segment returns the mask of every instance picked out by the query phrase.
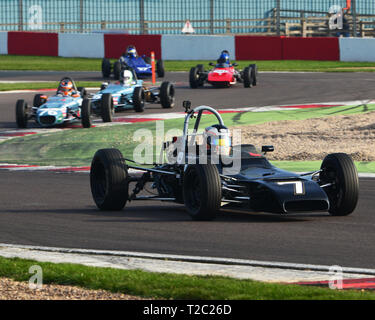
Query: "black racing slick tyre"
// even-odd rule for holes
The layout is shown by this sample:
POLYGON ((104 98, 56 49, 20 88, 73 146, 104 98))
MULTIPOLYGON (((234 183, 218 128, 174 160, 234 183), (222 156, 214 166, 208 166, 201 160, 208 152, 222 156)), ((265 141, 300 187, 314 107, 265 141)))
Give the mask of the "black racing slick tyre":
POLYGON ((329 213, 334 216, 345 216, 351 214, 354 210, 358 202, 359 186, 358 173, 353 161, 350 156, 344 153, 334 153, 326 156, 323 161, 321 167, 322 171, 320 174, 319 181, 320 185, 333 184, 323 187, 329 199, 330 206, 329 213))
POLYGON ((27 110, 28 112, 28 106, 26 102, 22 99, 21 99, 16 102, 16 121, 18 128, 25 128, 27 127, 28 117, 27 110))
POLYGON ((106 93, 102 95, 101 102, 101 115, 103 122, 111 122, 113 121, 114 109, 113 99, 111 94, 110 93, 106 93))
POLYGON ((109 59, 103 58, 102 61, 102 76, 105 78, 109 78, 111 74, 111 64, 109 59))
POLYGON ((100 149, 95 154, 91 164, 90 175, 90 183, 92 195, 95 203, 100 210, 109 210, 114 211, 123 209, 128 199, 128 172, 126 164, 121 153, 118 149, 100 149))
POLYGON ((189 165, 184 174, 183 186, 184 204, 189 214, 193 220, 213 220, 220 209, 222 195, 221 180, 216 166, 212 164, 196 164, 194 165, 189 165))
POLYGON ((160 102, 163 108, 173 108, 175 103, 175 90, 173 84, 167 81, 166 81, 161 84, 159 95, 160 99, 160 102))
POLYGON ((145 95, 144 88, 140 86, 138 87, 136 87, 133 92, 133 102, 134 110, 137 112, 143 112, 145 107, 145 95))
POLYGON ((82 99, 83 99, 87 98, 88 94, 86 89, 84 88, 86 87, 78 87, 77 89, 80 94, 82 99))
POLYGON ((121 63, 120 61, 116 61, 114 64, 113 69, 114 78, 115 80, 119 80, 120 78, 121 72, 122 66, 121 68, 121 63))
POLYGON ((189 76, 189 83, 191 88, 198 88, 200 83, 200 78, 199 71, 198 67, 193 67, 190 69, 189 76))
POLYGON ((163 60, 158 60, 156 64, 156 72, 159 78, 165 77, 164 76, 165 74, 165 70, 163 60))
POLYGON ((89 128, 92 126, 91 113, 91 101, 88 99, 84 99, 81 106, 81 118, 82 126, 85 128, 89 128))
POLYGON ((243 71, 243 79, 244 87, 247 88, 251 88, 253 85, 253 71, 252 67, 248 66, 243 71))
POLYGON ((256 64, 251 64, 250 66, 252 69, 252 76, 253 82, 252 80, 252 85, 255 86, 257 85, 257 81, 258 69, 256 64))
POLYGON ((46 102, 46 99, 41 97, 45 96, 42 94, 36 94, 34 97, 33 102, 33 106, 37 108, 38 108, 46 102))

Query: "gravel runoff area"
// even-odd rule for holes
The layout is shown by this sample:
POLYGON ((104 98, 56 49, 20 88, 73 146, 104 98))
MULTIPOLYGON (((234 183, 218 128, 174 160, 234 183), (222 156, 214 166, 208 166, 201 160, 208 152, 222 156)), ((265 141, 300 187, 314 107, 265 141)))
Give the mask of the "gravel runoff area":
POLYGON ((113 293, 102 290, 89 290, 77 287, 62 285, 43 284, 42 288, 38 289, 29 288, 29 282, 19 282, 6 278, 0 278, 0 300, 143 300, 143 298, 119 293, 113 293))
POLYGON ((375 144, 375 111, 362 114, 342 115, 304 120, 289 120, 265 123, 260 125, 240 126, 241 132, 242 143, 252 144, 259 148, 262 145, 275 145, 275 151, 266 155, 269 160, 322 160, 328 153, 343 152, 347 153, 356 161, 375 161, 375 150, 373 147, 375 144))

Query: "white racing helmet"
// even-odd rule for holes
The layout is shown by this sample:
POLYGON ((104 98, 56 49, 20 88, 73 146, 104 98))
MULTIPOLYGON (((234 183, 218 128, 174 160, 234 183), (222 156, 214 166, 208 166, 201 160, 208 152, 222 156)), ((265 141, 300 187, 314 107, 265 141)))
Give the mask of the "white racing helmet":
POLYGON ((121 79, 122 83, 124 83, 126 85, 131 85, 131 84, 133 80, 133 75, 131 71, 129 70, 123 70, 121 74, 121 79))
POLYGON ((205 129, 203 136, 207 144, 207 148, 210 152, 218 155, 229 156, 231 151, 232 145, 232 138, 230 130, 226 127, 222 125, 217 124, 206 128, 205 129))

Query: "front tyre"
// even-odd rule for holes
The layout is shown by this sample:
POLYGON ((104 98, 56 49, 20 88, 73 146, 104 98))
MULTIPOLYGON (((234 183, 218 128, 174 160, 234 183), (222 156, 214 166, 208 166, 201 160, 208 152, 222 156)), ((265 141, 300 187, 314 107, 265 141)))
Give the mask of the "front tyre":
POLYGON ((256 64, 251 64, 250 66, 252 69, 252 86, 256 86, 257 85, 257 81, 258 69, 256 64))
POLYGON ((100 149, 95 154, 91 164, 90 177, 90 183, 92 195, 95 203, 100 210, 108 210, 115 211, 122 210, 128 199, 128 173, 126 163, 121 153, 118 149, 100 149))
POLYGON ((134 110, 137 112, 143 112, 145 107, 145 94, 144 90, 142 86, 140 86, 135 88, 133 92, 133 102, 134 110))
POLYGON ((104 123, 105 122, 111 122, 113 121, 114 109, 113 99, 111 94, 110 93, 106 93, 102 95, 101 104, 101 115, 104 123))
POLYGON ((27 128, 28 116, 27 110, 28 112, 28 106, 26 102, 22 99, 21 99, 16 102, 16 121, 18 128, 27 128))
POLYGON ((322 171, 319 179, 320 185, 333 184, 324 188, 329 199, 330 205, 329 213, 334 216, 345 216, 351 214, 354 210, 358 201, 359 188, 358 173, 353 161, 350 156, 344 153, 334 153, 326 156, 323 161, 321 167, 322 171))
POLYGON ((199 164, 189 165, 184 173, 183 190, 185 207, 193 220, 213 220, 220 209, 222 195, 221 180, 216 166, 212 164, 207 164, 203 165, 199 164))
POLYGON ((166 81, 161 84, 159 95, 160 99, 160 102, 163 108, 170 108, 174 107, 175 101, 175 92, 173 84, 169 82, 166 81))
POLYGON ((88 99, 84 99, 81 106, 81 118, 82 126, 85 128, 89 128, 92 126, 91 113, 91 101, 88 99))

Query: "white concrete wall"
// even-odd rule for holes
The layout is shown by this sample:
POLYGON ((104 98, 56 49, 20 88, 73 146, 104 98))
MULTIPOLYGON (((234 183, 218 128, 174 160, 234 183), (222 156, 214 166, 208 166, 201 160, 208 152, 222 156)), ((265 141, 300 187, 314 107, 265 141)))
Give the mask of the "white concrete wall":
POLYGON ((375 62, 375 38, 339 38, 340 56, 340 61, 350 61, 375 62))
POLYGON ((161 40, 162 54, 162 60, 216 60, 222 50, 229 50, 231 60, 235 60, 235 41, 234 36, 187 35, 163 35, 161 40))
POLYGON ((8 33, 6 32, 0 32, 0 54, 8 54, 8 46, 7 42, 8 38, 8 33))
POLYGON ((100 58, 104 57, 104 34, 87 34, 59 33, 58 46, 59 50, 58 55, 62 57, 79 57, 96 58, 100 58))

